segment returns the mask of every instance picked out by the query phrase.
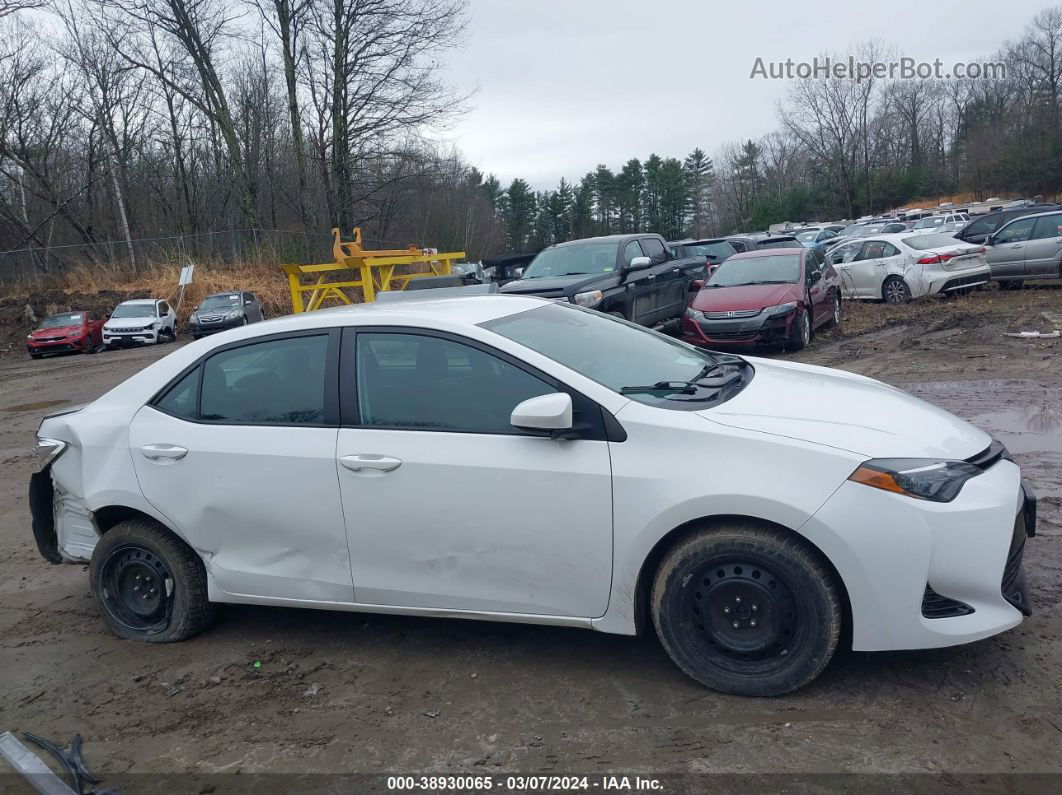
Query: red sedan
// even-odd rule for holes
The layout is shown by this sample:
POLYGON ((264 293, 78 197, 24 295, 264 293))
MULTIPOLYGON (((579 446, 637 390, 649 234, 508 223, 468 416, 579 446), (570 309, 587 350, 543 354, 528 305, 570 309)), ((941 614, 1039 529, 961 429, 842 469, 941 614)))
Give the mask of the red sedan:
POLYGON ((800 350, 808 344, 814 329, 838 323, 841 318, 841 287, 838 275, 819 252, 810 248, 776 248, 737 254, 721 263, 690 301, 682 321, 682 339, 693 344, 708 347, 743 345, 782 345, 789 350, 800 350))
POLYGON ((107 318, 100 318, 96 313, 88 311, 74 311, 51 316, 45 319, 39 328, 31 332, 26 339, 27 350, 31 358, 40 359, 44 354, 64 352, 80 351, 84 353, 95 353, 102 342, 102 327, 107 318))

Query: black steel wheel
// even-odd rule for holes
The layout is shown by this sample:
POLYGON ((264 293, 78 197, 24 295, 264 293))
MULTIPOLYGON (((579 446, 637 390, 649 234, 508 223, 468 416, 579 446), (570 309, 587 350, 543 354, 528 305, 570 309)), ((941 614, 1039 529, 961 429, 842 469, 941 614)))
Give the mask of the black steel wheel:
POLYGON ((205 629, 216 618, 217 606, 208 601, 205 566, 199 556, 179 538, 161 525, 145 518, 127 520, 108 530, 97 543, 90 562, 90 584, 105 620, 112 631, 120 637, 156 643, 183 640, 205 629))
POLYGON ((172 573, 164 560, 145 547, 132 543, 116 547, 101 564, 101 604, 110 617, 132 631, 148 634, 165 629, 173 602, 174 582, 172 573))
POLYGON ((837 587, 826 565, 810 547, 791 534, 754 524, 737 524, 701 531, 677 544, 664 557, 657 572, 652 595, 653 618, 662 644, 682 670, 708 687, 725 692, 754 696, 778 695, 799 688, 816 677, 830 660, 839 636, 842 615, 837 587))

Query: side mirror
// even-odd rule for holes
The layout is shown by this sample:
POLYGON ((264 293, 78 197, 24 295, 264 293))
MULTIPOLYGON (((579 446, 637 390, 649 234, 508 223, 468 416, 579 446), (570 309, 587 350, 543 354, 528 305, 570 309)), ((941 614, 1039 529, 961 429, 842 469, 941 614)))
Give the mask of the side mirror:
POLYGON ((573 406, 570 394, 557 392, 535 397, 524 401, 515 407, 511 414, 510 421, 514 427, 524 430, 553 432, 571 430, 573 423, 573 406))
POLYGON ((995 237, 996 237, 994 233, 987 235, 984 240, 983 244, 986 246, 992 246, 995 242, 995 237))
POLYGON ((689 292, 698 292, 704 287, 705 281, 704 279, 696 279, 691 281, 689 288, 689 292))
POLYGON ((521 278, 524 272, 524 267, 519 267, 514 270, 514 275, 517 279, 521 278))

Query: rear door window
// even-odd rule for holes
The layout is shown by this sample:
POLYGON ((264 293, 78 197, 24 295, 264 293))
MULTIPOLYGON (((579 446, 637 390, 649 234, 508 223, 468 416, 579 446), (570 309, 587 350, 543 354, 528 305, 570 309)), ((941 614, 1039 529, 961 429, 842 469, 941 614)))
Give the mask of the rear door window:
POLYGON ((1034 239, 1044 239, 1049 238, 1062 237, 1062 214, 1043 216, 1036 219, 1032 237, 1034 239))
POLYGON ((325 374, 328 344, 327 334, 264 341, 223 351, 205 360, 200 403, 200 416, 203 420, 233 424, 318 425, 324 423, 325 387, 325 374))

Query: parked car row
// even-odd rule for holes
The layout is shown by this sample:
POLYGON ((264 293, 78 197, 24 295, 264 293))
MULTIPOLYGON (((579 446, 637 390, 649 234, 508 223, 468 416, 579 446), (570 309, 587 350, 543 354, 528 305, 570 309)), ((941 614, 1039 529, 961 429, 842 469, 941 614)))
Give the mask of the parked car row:
MULTIPOLYGON (((174 341, 177 336, 176 311, 165 299, 135 299, 120 303, 110 314, 102 317, 90 310, 77 310, 47 317, 26 339, 27 351, 32 359, 39 359, 48 354, 79 351, 90 355, 102 349, 126 348, 139 345, 161 344, 174 341)), ((261 303, 252 293, 244 291, 231 291, 207 296, 189 317, 188 331, 196 340, 208 334, 265 319, 261 303)))

